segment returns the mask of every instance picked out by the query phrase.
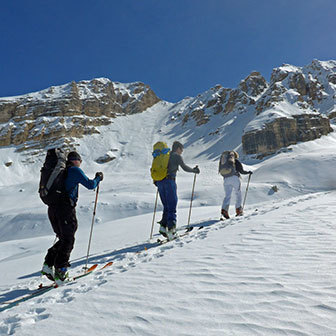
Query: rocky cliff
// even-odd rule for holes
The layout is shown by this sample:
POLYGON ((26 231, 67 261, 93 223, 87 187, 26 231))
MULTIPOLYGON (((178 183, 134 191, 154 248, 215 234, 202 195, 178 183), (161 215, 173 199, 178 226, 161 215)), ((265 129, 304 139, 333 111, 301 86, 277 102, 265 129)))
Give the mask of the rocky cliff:
POLYGON ((174 120, 180 120, 185 127, 191 127, 195 126, 212 128, 209 134, 213 136, 234 137, 239 133, 239 143, 234 144, 237 148, 241 146, 243 153, 264 156, 275 152, 281 148, 302 141, 307 141, 315 139, 332 132, 330 121, 336 117, 336 61, 323 61, 314 60, 310 65, 301 68, 289 65, 284 65, 273 70, 269 84, 259 72, 253 72, 239 84, 236 89, 228 89, 218 85, 194 98, 188 98, 176 105, 174 120), (213 129, 213 125, 217 126, 213 129))
MULTIPOLYGON (((331 123, 336 121, 336 61, 315 61, 304 67, 285 65, 274 69, 269 82, 258 72, 254 71, 241 82, 237 88, 231 89, 218 85, 193 98, 186 98, 169 108, 171 121, 178 137, 180 127, 188 131, 190 142, 200 140, 219 144, 216 151, 234 148, 246 154, 254 154, 259 157, 271 154, 282 148, 299 142, 312 140, 332 132, 331 123)), ((51 145, 73 144, 75 139, 89 134, 99 133, 99 126, 107 125, 118 115, 139 113, 156 104, 159 99, 151 89, 142 83, 120 84, 105 78, 100 78, 89 81, 74 82, 25 95, 0 99, 0 146, 14 145, 18 151, 34 148, 44 148, 51 145)))
POLYGON ((19 151, 29 148, 42 148, 50 144, 54 144, 60 141, 66 143, 71 136, 77 138, 87 134, 100 133, 96 126, 107 125, 118 115, 140 113, 158 102, 159 98, 155 94, 148 86, 140 82, 128 84, 115 83, 105 78, 100 78, 87 81, 73 82, 60 86, 51 87, 45 90, 25 95, 0 99, 0 146, 16 145, 19 151))

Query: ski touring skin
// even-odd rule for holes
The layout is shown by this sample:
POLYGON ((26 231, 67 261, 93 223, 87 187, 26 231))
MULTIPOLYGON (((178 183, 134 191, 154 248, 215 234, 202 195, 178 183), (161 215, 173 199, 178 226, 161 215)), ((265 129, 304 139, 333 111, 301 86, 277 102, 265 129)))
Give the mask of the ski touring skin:
MULTIPOLYGON (((43 286, 41 283, 38 288, 30 293, 27 294, 23 296, 10 300, 5 301, 0 303, 1 304, 0 308, 0 312, 11 308, 21 303, 44 294, 44 293, 48 292, 53 289, 60 287, 61 286, 57 285, 55 282, 50 285, 43 286)), ((97 269, 98 265, 99 264, 95 264, 92 266, 84 272, 78 275, 71 277, 68 281, 64 281, 64 285, 70 282, 73 282, 77 280, 90 274, 97 269)), ((97 270, 104 270, 104 269, 112 265, 113 263, 114 262, 109 262, 97 270)))

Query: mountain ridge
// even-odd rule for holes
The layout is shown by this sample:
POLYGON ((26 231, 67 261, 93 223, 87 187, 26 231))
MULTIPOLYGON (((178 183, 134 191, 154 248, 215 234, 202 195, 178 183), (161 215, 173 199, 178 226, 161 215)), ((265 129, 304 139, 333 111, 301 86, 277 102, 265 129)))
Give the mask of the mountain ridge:
MULTIPOLYGON (((237 138, 234 147, 241 148, 242 153, 262 157, 275 153, 280 149, 302 141, 314 140, 333 131, 330 123, 336 116, 336 61, 325 61, 313 60, 311 64, 301 67, 286 64, 274 69, 269 82, 257 71, 253 71, 234 88, 224 88, 219 84, 194 97, 188 97, 176 103, 171 103, 169 121, 183 128, 196 129, 205 136, 220 137, 231 136, 238 129, 241 134, 234 134, 237 138), (211 125, 210 120, 216 120, 211 125)), ((160 100, 149 86, 139 82, 122 84, 103 77, 77 82, 73 82, 20 96, 0 98, 0 147, 15 146, 18 152, 33 149, 39 150, 57 145, 69 147, 74 146, 76 139, 88 135, 99 134, 99 126, 108 125, 118 116, 140 113, 157 104, 160 100)))

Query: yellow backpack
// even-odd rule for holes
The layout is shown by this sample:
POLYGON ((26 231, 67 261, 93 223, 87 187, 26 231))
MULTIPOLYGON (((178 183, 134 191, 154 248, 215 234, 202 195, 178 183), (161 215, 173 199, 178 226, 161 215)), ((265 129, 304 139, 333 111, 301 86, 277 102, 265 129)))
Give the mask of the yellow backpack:
POLYGON ((153 159, 151 169, 151 176, 154 181, 160 181, 167 177, 167 173, 168 163, 170 156, 170 150, 165 142, 158 142, 154 144, 153 149, 153 159))

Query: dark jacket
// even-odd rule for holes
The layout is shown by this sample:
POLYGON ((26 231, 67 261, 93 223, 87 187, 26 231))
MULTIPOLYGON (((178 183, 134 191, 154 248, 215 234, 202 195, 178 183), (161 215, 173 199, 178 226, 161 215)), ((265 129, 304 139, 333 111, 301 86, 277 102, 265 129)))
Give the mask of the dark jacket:
POLYGON ((185 164, 181 155, 175 152, 171 152, 168 164, 167 174, 167 178, 173 178, 173 180, 176 176, 176 173, 179 167, 180 166, 184 171, 189 172, 194 172, 194 169, 190 167, 185 164))
POLYGON ((238 159, 235 159, 235 163, 236 173, 237 176, 240 176, 240 174, 245 174, 243 175, 249 174, 249 171, 245 171, 243 168, 242 164, 241 163, 238 159))

